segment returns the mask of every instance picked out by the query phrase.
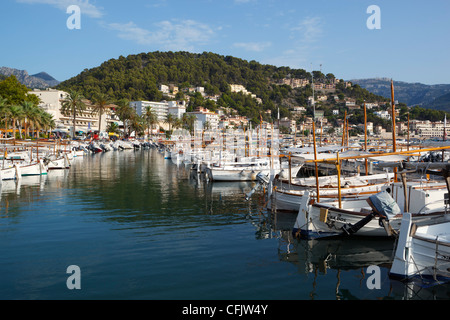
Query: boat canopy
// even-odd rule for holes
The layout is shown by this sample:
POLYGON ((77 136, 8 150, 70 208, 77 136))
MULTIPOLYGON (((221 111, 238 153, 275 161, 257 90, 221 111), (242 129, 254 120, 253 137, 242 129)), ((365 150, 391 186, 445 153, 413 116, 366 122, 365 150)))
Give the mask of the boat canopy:
MULTIPOLYGON (((293 156, 295 156, 301 154, 314 153, 314 147, 300 147, 302 148, 296 147, 290 147, 283 150, 286 152, 291 152, 293 156)), ((330 152, 334 152, 342 150, 342 149, 347 148, 344 146, 329 146, 325 147, 318 147, 316 148, 318 153, 330 152)))

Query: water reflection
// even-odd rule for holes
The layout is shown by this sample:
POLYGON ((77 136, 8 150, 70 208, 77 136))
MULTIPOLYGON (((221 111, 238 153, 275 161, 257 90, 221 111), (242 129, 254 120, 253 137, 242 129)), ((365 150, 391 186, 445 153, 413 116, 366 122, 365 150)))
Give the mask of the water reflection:
MULTIPOLYGON (((42 248, 45 259, 39 260, 45 268, 50 268, 47 261, 61 260, 72 261, 72 254, 78 254, 77 258, 94 266, 95 274, 122 273, 117 279, 126 284, 131 278, 139 289, 146 283, 141 278, 150 279, 142 291, 154 292, 153 280, 163 278, 168 282, 173 281, 173 274, 179 275, 179 281, 193 286, 198 283, 181 273, 189 266, 189 271, 202 277, 205 272, 210 278, 204 278, 204 287, 194 288, 201 292, 214 293, 218 285, 228 289, 229 281, 222 281, 223 264, 237 272, 225 279, 237 280, 239 288, 248 282, 259 284, 264 292, 264 283, 245 272, 260 261, 247 258, 253 254, 272 268, 252 268, 280 292, 286 291, 288 296, 301 299, 449 299, 449 285, 427 287, 391 281, 388 276, 394 245, 394 240, 350 238, 346 239, 296 240, 290 235, 297 215, 290 213, 266 211, 263 192, 256 193, 246 202, 245 195, 256 186, 253 182, 207 182, 184 166, 177 166, 154 150, 130 151, 96 154, 74 159, 70 170, 51 170, 47 176, 24 177, 18 181, 3 181, 1 189, 1 219, 3 225, 15 223, 15 228, 2 228, 2 236, 21 234, 20 219, 5 219, 21 217, 36 206, 51 211, 46 220, 34 215, 34 220, 23 219, 27 234, 34 236, 34 246, 42 248), (381 290, 370 290, 367 286, 369 275, 366 268, 372 265, 380 266, 381 272, 381 290), (59 234, 59 241, 76 241, 77 245, 67 244, 54 245, 52 241, 59 234), (65 256, 68 247, 73 251, 65 256), (66 217, 59 213, 68 211, 66 217), (134 271, 130 276, 130 265, 134 271)), ((15 254, 18 266, 30 253, 24 237, 22 246, 3 247, 4 253, 15 254)), ((166 292, 167 297, 186 296, 174 289, 166 292)), ((58 283, 52 272, 47 275, 51 281, 58 283)), ((154 284, 163 291, 165 284, 154 284)), ((183 287, 173 283, 173 288, 183 287)), ((30 274, 29 279, 37 278, 30 274)))
POLYGON ((274 238, 278 240, 278 256, 280 260, 294 266, 297 273, 306 276, 313 281, 309 285, 309 299, 366 299, 389 300, 437 300, 450 298, 450 284, 427 285, 423 282, 402 282, 390 279, 388 275, 394 254, 395 240, 391 239, 360 237, 308 240, 298 240, 293 237, 291 231, 295 221, 296 214, 281 212, 274 212, 259 220, 260 224, 256 226, 256 237, 261 238, 260 230, 265 230, 264 238, 274 238), (367 284, 373 271, 367 272, 369 266, 378 266, 381 271, 381 289, 369 289, 367 284))

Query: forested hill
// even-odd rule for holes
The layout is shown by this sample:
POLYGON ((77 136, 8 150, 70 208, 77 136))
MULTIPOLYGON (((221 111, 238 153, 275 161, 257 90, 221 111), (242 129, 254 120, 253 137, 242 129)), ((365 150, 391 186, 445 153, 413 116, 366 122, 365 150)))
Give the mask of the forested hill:
MULTIPOLYGON (((293 89, 287 85, 280 85, 274 84, 279 80, 285 78, 311 79, 311 74, 302 69, 294 69, 261 64, 255 61, 248 61, 230 56, 224 56, 207 52, 197 54, 186 52, 149 52, 109 60, 94 68, 85 70, 78 75, 59 84, 57 88, 67 91, 71 89, 79 91, 88 99, 99 92, 105 93, 113 100, 127 99, 131 101, 138 100, 160 101, 167 98, 158 90, 161 84, 167 85, 172 84, 181 89, 191 87, 204 87, 207 95, 216 95, 220 96, 216 102, 207 101, 206 107, 213 109, 219 106, 234 108, 240 114, 253 119, 259 119, 261 113, 266 120, 269 116, 267 110, 272 110, 272 118, 276 115, 279 107, 281 116, 288 116, 290 107, 295 105, 306 106, 308 96, 313 95, 310 85, 300 89, 293 89), (230 84, 237 84, 242 85, 249 91, 261 99, 260 103, 246 95, 230 92, 230 84)), ((370 100, 383 99, 358 86, 358 94, 355 98, 370 100)), ((326 81, 335 76, 331 74, 325 75, 318 71, 313 71, 315 82, 326 81)), ((190 108, 204 102, 201 97, 191 98, 190 108)))

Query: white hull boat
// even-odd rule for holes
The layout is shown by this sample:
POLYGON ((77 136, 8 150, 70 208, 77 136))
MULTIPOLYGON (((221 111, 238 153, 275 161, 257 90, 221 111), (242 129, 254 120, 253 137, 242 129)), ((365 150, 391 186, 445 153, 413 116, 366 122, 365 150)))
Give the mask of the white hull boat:
POLYGON ((44 163, 42 159, 39 159, 41 160, 32 163, 26 164, 20 166, 21 176, 41 175, 47 174, 47 170, 48 170, 44 163))
POLYGON ((47 166, 48 170, 61 169, 69 169, 70 167, 70 162, 65 153, 63 156, 55 157, 57 156, 52 156, 49 158, 47 158, 48 164, 47 162, 47 166))
MULTIPOLYGON (((311 203, 309 190, 302 197, 293 232, 296 237, 311 239, 335 236, 355 234, 359 236, 389 236, 399 231, 402 218, 403 207, 398 204, 388 193, 384 191, 365 199, 345 200, 341 200, 341 207, 338 201, 311 203), (378 213, 374 208, 373 202, 380 195, 388 197, 381 200, 386 209, 390 214, 383 216, 378 213)), ((413 214, 414 219, 426 219, 441 216, 445 213, 444 201, 444 194, 448 192, 446 187, 432 189, 416 188, 410 188, 409 208, 413 214), (441 198, 439 202, 434 201, 435 198, 441 198)), ((395 190, 401 189, 399 184, 395 185, 393 193, 395 197, 395 190)))
POLYGON ((439 221, 429 222, 421 224, 420 222, 414 222, 411 213, 404 213, 396 249, 394 259, 389 276, 400 280, 411 280, 414 278, 427 279, 431 279, 435 281, 450 281, 450 218, 447 214, 439 221))
POLYGON ((20 167, 18 165, 14 165, 14 166, 3 168, 0 170, 1 180, 12 180, 17 179, 20 177, 21 177, 20 167))
MULTIPOLYGON (((310 197, 316 198, 316 193, 315 188, 311 188, 302 190, 283 190, 275 188, 273 192, 273 196, 270 202, 270 207, 277 210, 298 212, 303 195, 308 191, 310 197)), ((386 184, 373 184, 375 185, 370 185, 351 188, 341 188, 341 194, 342 200, 360 199, 364 199, 381 191, 386 184)), ((338 197, 338 192, 337 188, 323 188, 325 189, 320 189, 319 194, 321 202, 335 202, 338 197)))
POLYGON ((267 176, 274 172, 274 174, 281 174, 285 178, 289 177, 289 171, 292 178, 295 177, 302 166, 301 164, 293 166, 289 169, 289 165, 281 165, 280 162, 271 164, 269 159, 256 159, 251 161, 233 162, 222 164, 213 164, 206 169, 206 174, 214 181, 256 181, 259 173, 267 176))

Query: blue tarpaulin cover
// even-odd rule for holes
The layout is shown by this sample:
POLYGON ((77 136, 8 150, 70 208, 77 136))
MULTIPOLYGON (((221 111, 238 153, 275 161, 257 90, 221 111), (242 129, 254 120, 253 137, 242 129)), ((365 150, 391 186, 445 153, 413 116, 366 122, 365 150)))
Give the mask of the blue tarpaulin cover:
POLYGON ((388 219, 398 214, 402 214, 400 208, 396 202, 390 195, 388 192, 384 191, 381 192, 376 194, 369 197, 373 205, 377 210, 380 213, 386 215, 388 219))

